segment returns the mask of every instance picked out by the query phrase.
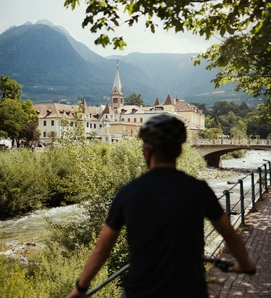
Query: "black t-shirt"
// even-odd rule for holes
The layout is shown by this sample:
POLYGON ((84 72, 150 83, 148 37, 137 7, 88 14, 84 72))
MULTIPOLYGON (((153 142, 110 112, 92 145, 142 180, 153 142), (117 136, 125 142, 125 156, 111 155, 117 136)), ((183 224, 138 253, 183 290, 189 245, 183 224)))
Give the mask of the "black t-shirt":
POLYGON ((106 223, 111 229, 120 230, 123 225, 127 225, 128 239, 131 255, 129 272, 125 284, 127 298, 149 298, 166 297, 202 298, 208 297, 204 275, 203 265, 200 259, 204 248, 204 217, 215 220, 220 218, 224 212, 215 195, 206 182, 194 178, 176 169, 162 168, 155 168, 138 178, 132 181, 121 189, 112 203, 106 223))

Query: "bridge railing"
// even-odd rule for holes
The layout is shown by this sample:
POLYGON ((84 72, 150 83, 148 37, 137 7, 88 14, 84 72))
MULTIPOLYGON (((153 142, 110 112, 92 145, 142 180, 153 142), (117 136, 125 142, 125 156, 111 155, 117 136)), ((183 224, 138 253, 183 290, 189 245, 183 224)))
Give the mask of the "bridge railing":
POLYGON ((194 146, 197 145, 249 145, 270 145, 271 147, 271 140, 269 139, 256 139, 248 138, 242 139, 236 138, 232 138, 226 139, 228 138, 207 139, 193 138, 188 140, 189 144, 194 145, 194 146))
MULTIPOLYGON (((240 226, 245 227, 245 216, 250 212, 256 212, 255 202, 259 200, 263 200, 263 193, 268 192, 268 185, 271 186, 271 165, 270 161, 264 160, 266 163, 254 170, 253 170, 238 181, 232 182, 233 186, 223 191, 223 194, 219 197, 219 201, 224 208, 231 220, 232 225, 236 228, 240 226)), ((205 254, 212 256, 217 256, 221 252, 224 247, 224 242, 222 238, 210 224, 206 219, 205 224, 205 254)))

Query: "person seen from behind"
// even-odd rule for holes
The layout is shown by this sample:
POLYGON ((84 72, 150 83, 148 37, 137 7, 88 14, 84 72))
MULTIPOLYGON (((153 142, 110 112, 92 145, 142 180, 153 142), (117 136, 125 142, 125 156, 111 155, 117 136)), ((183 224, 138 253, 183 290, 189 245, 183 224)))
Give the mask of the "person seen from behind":
POLYGON ((204 218, 209 219, 213 226, 223 237, 230 252, 236 260, 232 270, 238 273, 247 273, 255 270, 255 264, 250 260, 244 244, 232 226, 228 217, 219 203, 217 197, 207 183, 176 169, 176 159, 182 154, 182 146, 186 141, 186 129, 184 123, 175 117, 164 114, 150 118, 141 128, 138 136, 143 140, 143 152, 149 171, 138 178, 131 181, 120 190, 113 201, 107 218, 102 228, 99 239, 84 267, 82 274, 76 283, 76 288, 66 297, 71 298, 85 297, 91 281, 107 259, 123 226, 127 226, 127 235, 130 252, 129 271, 125 280, 122 298, 157 298, 162 297, 207 298, 208 294, 202 257, 204 249, 204 218))

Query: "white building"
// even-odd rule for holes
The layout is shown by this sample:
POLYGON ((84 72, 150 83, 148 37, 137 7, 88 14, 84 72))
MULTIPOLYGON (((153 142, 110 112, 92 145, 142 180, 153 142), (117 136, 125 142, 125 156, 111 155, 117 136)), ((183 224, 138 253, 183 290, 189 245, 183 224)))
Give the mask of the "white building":
POLYGON ((85 136, 89 139, 99 138, 103 141, 110 143, 123 137, 133 137, 138 131, 141 125, 150 118, 158 114, 170 114, 184 121, 187 126, 188 136, 191 136, 204 130, 204 114, 196 107, 187 103, 183 100, 171 99, 169 94, 162 105, 157 97, 152 107, 146 107, 130 106, 124 105, 124 94, 117 64, 117 68, 111 95, 111 103, 106 105, 94 106, 88 106, 84 98, 79 105, 70 105, 55 103, 39 104, 35 104, 34 108, 39 116, 40 141, 45 144, 49 144, 55 138, 59 139, 64 138, 67 130, 75 132, 79 125, 79 120, 85 136))

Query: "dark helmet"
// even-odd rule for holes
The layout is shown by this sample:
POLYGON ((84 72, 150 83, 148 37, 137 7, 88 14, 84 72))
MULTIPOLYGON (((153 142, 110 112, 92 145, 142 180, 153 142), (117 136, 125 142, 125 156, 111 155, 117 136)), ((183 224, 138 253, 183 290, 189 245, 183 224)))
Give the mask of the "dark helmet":
POLYGON ((186 140, 186 129, 184 123, 176 118, 177 117, 162 114, 151 118, 140 128, 139 136, 143 141, 145 143, 156 146, 170 144, 183 144, 186 140))

